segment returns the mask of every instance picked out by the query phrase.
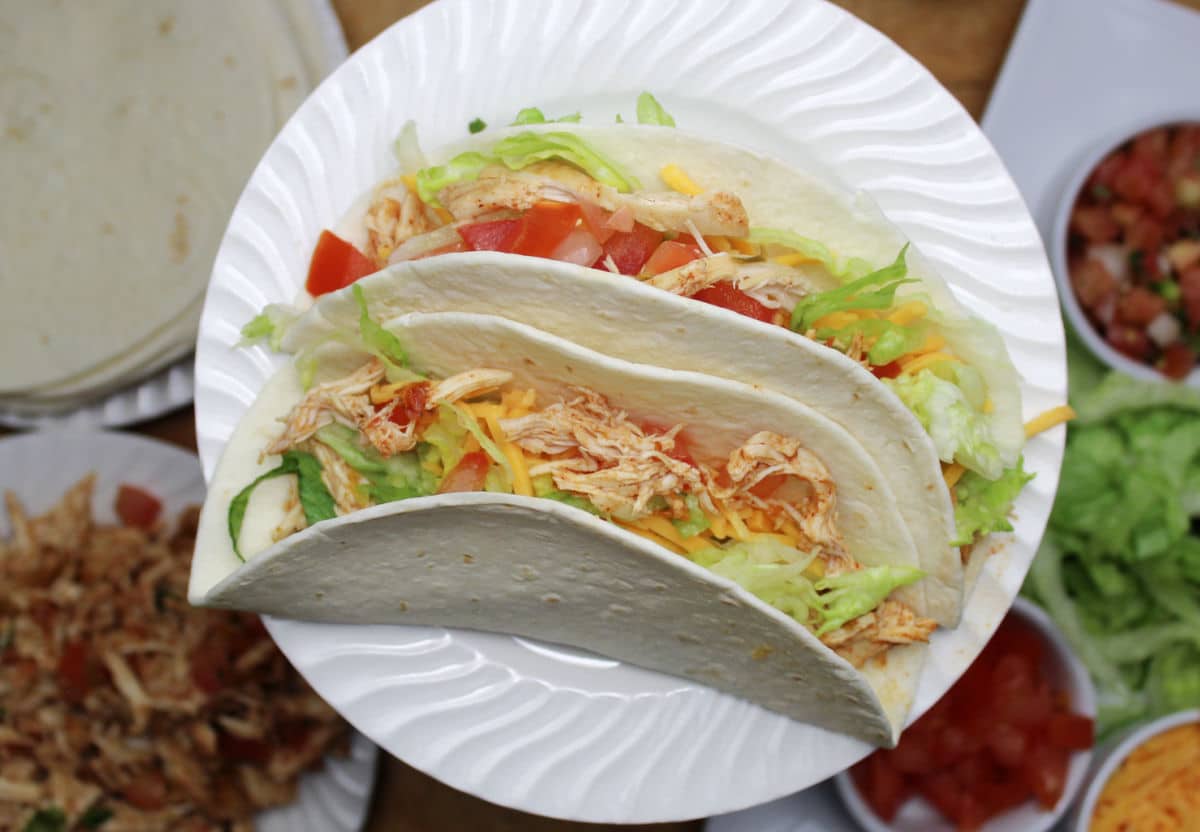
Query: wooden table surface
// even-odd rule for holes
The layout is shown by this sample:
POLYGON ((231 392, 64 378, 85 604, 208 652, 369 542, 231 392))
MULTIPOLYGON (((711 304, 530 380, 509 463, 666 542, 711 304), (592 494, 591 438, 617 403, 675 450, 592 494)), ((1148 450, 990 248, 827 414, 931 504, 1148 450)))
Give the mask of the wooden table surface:
MULTIPOLYGON (((980 118, 1026 0, 833 0, 891 37, 920 61, 956 96, 976 119, 980 118)), ((700 830, 700 821, 639 827, 623 827, 559 822, 501 808, 457 791, 388 756, 383 763, 366 832, 443 832, 447 830, 560 832, 621 829, 700 830)), ((418 0, 332 0, 353 51, 395 21, 426 4, 418 0)), ((192 450, 196 447, 192 412, 190 407, 134 429, 138 432, 158 437, 192 450)), ((1200 8, 1200 0, 1184 0, 1190 5, 1200 8)))

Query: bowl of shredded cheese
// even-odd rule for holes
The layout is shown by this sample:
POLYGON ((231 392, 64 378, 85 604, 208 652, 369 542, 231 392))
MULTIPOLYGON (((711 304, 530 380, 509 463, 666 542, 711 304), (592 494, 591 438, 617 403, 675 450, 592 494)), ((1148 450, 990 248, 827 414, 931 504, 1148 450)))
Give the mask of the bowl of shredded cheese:
POLYGON ((1200 815, 1200 710, 1188 710, 1167 716, 1136 728, 1099 754, 1090 784, 1075 816, 1074 832, 1131 832, 1145 830, 1156 832, 1183 832, 1195 829, 1200 815))

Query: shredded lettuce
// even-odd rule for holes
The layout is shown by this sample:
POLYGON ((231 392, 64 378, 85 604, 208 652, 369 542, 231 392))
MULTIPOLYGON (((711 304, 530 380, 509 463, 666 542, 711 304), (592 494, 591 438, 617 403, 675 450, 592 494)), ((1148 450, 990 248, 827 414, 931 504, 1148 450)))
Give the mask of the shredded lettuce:
POLYGON ((232 500, 228 512, 228 527, 234 552, 242 561, 246 560, 240 551, 238 541, 251 495, 258 485, 266 480, 287 474, 297 474, 299 500, 308 525, 336 517, 336 504, 321 478, 322 466, 314 456, 305 452, 291 450, 284 453, 280 465, 262 474, 239 492, 232 500))
POLYGON ((359 331, 364 347, 385 364, 387 379, 392 383, 423 380, 424 376, 416 373, 406 367, 407 355, 399 338, 370 317, 368 306, 362 287, 355 283, 352 287, 352 293, 360 310, 359 331))
POLYGON ((647 91, 641 93, 637 100, 637 119, 639 124, 646 124, 670 127, 675 127, 676 123, 672 116, 666 111, 652 94, 647 91))
POLYGON ((419 199, 428 204, 438 204, 437 195, 444 187, 461 182, 474 181, 483 169, 495 163, 495 159, 474 151, 468 151, 455 156, 442 165, 420 168, 415 175, 419 199))
POLYGON ((813 585, 820 594, 822 621, 815 633, 819 636, 834 631, 849 621, 875 609, 894 590, 915 582, 924 576, 924 572, 913 567, 899 566, 877 566, 843 573, 835 576, 821 578, 813 585))
POLYGON ((464 455, 464 448, 467 432, 456 412, 450 408, 438 407, 437 419, 424 430, 421 440, 429 449, 423 454, 423 461, 432 467, 440 470, 440 476, 444 476, 457 465, 464 455))
POLYGON ((996 531, 1012 531, 1008 516, 1013 503, 1025 484, 1035 476, 1023 471, 1023 457, 1015 467, 1005 470, 1001 476, 994 480, 989 480, 972 471, 966 472, 955 488, 955 516, 957 535, 951 542, 954 546, 968 545, 977 539, 996 531))
POLYGON ((1132 722, 1200 704, 1200 470, 1200 391, 1178 385, 1144 383, 1116 374, 1090 377, 1072 388, 1073 405, 1082 416, 1070 426, 1059 487, 1046 536, 1023 591, 1047 609, 1093 676, 1099 693, 1099 733, 1109 734, 1132 722))
POLYGON ((842 281, 853 280, 869 274, 874 270, 872 265, 863 259, 855 257, 839 258, 824 244, 816 240, 787 230, 764 227, 750 228, 748 240, 754 243, 780 245, 794 250, 813 260, 820 262, 831 275, 842 281))
POLYGON ((687 555, 696 563, 737 583, 760 599, 787 614, 819 636, 837 629, 849 621, 874 609, 894 590, 919 580, 925 573, 912 567, 890 566, 870 567, 831 577, 821 577, 810 569, 817 555, 801 552, 776 540, 766 539, 703 549, 687 555))
POLYGON ((582 117, 580 112, 573 113, 554 119, 547 119, 541 110, 535 107, 530 107, 521 109, 510 126, 518 126, 536 124, 542 124, 554 122, 565 123, 576 123, 580 121, 582 117))
POLYGON ((689 538, 696 536, 710 527, 710 523, 700 506, 698 498, 692 494, 685 494, 684 498, 689 514, 688 519, 671 521, 682 538, 689 538))
POLYGON ((891 264, 837 288, 809 295, 801 299, 793 309, 791 324, 793 330, 803 333, 814 327, 819 320, 835 312, 888 309, 895 304, 895 292, 900 285, 917 282, 907 277, 906 257, 907 243, 900 251, 895 261, 891 264))
POLYGON ((903 325, 881 319, 864 319, 847 324, 840 328, 823 328, 815 330, 815 339, 824 342, 832 340, 836 348, 843 351, 847 350, 856 335, 860 335, 871 344, 866 356, 872 365, 882 366, 920 348, 926 341, 928 327, 921 325, 903 325))
POLYGON ((400 453, 387 458, 382 457, 374 448, 361 444, 356 431, 344 425, 334 424, 319 429, 315 437, 333 450, 352 468, 367 480, 367 495, 376 503, 388 502, 433 494, 436 490, 437 481, 433 474, 423 467, 416 451, 400 453))
POLYGON ((557 489, 554 485, 552 475, 546 474, 532 478, 531 482, 535 496, 542 498, 551 499, 577 508, 597 516, 605 517, 604 513, 590 501, 585 498, 557 489))
POLYGON ((552 132, 522 132, 504 138, 491 149, 492 154, 510 169, 519 170, 538 161, 554 158, 573 164, 587 172, 593 179, 626 193, 640 187, 640 183, 630 175, 621 170, 617 163, 602 154, 578 136, 570 133, 556 131, 552 132))
POLYGON ((242 341, 238 346, 245 346, 265 338, 271 351, 280 351, 283 339, 289 327, 300 317, 301 311, 289 305, 283 304, 268 304, 262 312, 241 328, 242 341))
POLYGON ((998 479, 1003 473, 1003 465, 991 433, 990 422, 986 415, 973 407, 961 389, 953 383, 942 378, 927 367, 914 374, 905 374, 884 381, 916 416, 933 441, 940 459, 946 462, 956 462, 990 480, 998 479))

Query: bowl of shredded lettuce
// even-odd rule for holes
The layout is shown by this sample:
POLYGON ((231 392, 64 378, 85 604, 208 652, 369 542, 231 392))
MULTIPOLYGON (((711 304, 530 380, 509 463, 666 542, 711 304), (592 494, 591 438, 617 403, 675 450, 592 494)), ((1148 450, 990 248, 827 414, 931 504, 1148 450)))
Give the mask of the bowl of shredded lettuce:
POLYGON ((1059 488, 1045 537, 1022 591, 1050 613, 1094 679, 1098 697, 1097 735, 1102 738, 1134 724, 1183 709, 1200 707, 1200 390, 1138 379, 1105 370, 1076 342, 1069 342, 1072 404, 1079 415, 1070 426, 1059 488))

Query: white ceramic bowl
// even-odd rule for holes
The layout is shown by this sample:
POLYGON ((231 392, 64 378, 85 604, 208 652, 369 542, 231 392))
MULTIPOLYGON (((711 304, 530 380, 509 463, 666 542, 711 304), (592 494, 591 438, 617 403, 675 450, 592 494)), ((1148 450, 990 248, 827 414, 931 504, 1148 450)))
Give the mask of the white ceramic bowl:
MULTIPOLYGON (((1080 305, 1071 282, 1067 264, 1067 248, 1070 217, 1077 198, 1089 176, 1101 160, 1128 140, 1149 129, 1185 122, 1200 122, 1200 112, 1194 108, 1186 110, 1168 110, 1126 121, 1103 135, 1081 160, 1061 193, 1052 228, 1052 237, 1048 242, 1050 258, 1062 306, 1071 325, 1088 349, 1105 365, 1140 379, 1165 382, 1166 378, 1154 368, 1125 356, 1109 345, 1088 319, 1080 305)), ((1188 385, 1200 387, 1200 365, 1184 380, 1188 385)))
POLYGON ((1086 832, 1099 797, 1105 785, 1122 762, 1136 749, 1152 737, 1177 726, 1193 722, 1200 722, 1200 708, 1176 713, 1129 730, 1116 739, 1105 744, 1098 752, 1089 772, 1090 778, 1084 796, 1073 815, 1073 822, 1071 829, 1075 832, 1086 832))
MULTIPOLYGON (((1094 718, 1096 714, 1095 690, 1086 669, 1073 653, 1065 638, 1047 614, 1030 601, 1018 596, 1010 613, 1029 625, 1040 634, 1046 647, 1047 665, 1046 670, 1053 689, 1067 691, 1073 712, 1094 718)), ((922 798, 916 797, 906 803, 890 823, 880 819, 862 797, 847 769, 835 777, 835 785, 847 809, 860 826, 869 832, 954 832, 955 827, 922 798)), ((1052 811, 1043 811, 1031 800, 986 822, 979 832, 1044 832, 1062 818, 1082 787, 1093 756, 1092 749, 1072 754, 1064 792, 1052 811)))

